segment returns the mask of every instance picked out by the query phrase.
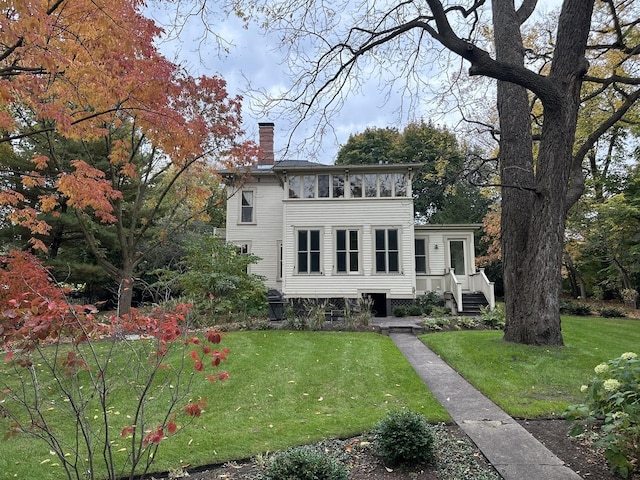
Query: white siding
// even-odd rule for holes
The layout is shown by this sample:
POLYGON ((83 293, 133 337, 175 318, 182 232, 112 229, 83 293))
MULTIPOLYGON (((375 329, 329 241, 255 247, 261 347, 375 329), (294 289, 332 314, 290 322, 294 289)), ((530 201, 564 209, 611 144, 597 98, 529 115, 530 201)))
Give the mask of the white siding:
POLYGON ((448 243, 451 240, 464 240, 466 247, 466 273, 469 274, 475 272, 475 250, 473 230, 473 226, 470 226, 457 228, 451 225, 443 226, 432 225, 428 227, 416 227, 415 238, 423 238, 427 240, 426 244, 427 250, 427 275, 417 274, 416 291, 417 295, 423 294, 427 291, 434 291, 439 293, 443 293, 442 275, 448 272, 451 267, 450 263, 448 243))
MULTIPOLYGON (((450 270, 449 245, 450 240, 464 240, 467 249, 465 255, 467 275, 475 271, 474 241, 473 232, 478 225, 437 225, 415 226, 412 197, 289 199, 277 176, 271 172, 261 172, 228 199, 226 233, 228 241, 238 245, 248 244, 250 252, 262 259, 250 268, 250 272, 265 277, 267 287, 281 290, 288 298, 355 298, 364 293, 384 294, 386 299, 408 299, 428 291, 443 293, 445 273, 450 270), (374 237, 376 229, 397 229, 399 236, 399 273, 380 274, 375 271, 375 246, 374 237), (320 273, 297 274, 297 230, 320 230, 320 273), (336 272, 336 229, 345 230, 357 230, 359 234, 359 271, 355 273, 336 272), (252 190, 254 194, 255 223, 240 223, 242 189, 252 190), (415 275, 415 238, 426 239, 427 273, 415 275), (279 278, 280 243, 282 243, 282 278, 279 278)), ((234 193, 229 186, 229 194, 234 193)))
POLYGON ((277 279, 278 269, 278 245, 282 237, 282 201, 283 191, 275 176, 259 176, 251 183, 247 183, 242 189, 255 191, 255 224, 244 224, 239 221, 240 217, 241 189, 236 192, 232 187, 228 187, 228 195, 232 194, 227 203, 226 237, 228 242, 240 245, 245 243, 249 244, 251 253, 262 259, 256 264, 250 266, 250 273, 265 276, 267 288, 281 289, 283 284, 277 279))
POLYGON ((367 292, 386 293, 388 298, 412 298, 415 291, 414 256, 413 206, 411 200, 406 198, 392 198, 384 199, 377 198, 373 199, 284 200, 284 240, 285 261, 283 290, 288 297, 307 297, 316 298, 339 297, 354 297, 367 292), (400 273, 380 274, 375 273, 373 236, 375 228, 395 228, 399 233, 400 273), (296 230, 302 228, 321 229, 321 274, 296 274, 296 230), (360 274, 336 274, 335 269, 335 229, 360 229, 360 274))

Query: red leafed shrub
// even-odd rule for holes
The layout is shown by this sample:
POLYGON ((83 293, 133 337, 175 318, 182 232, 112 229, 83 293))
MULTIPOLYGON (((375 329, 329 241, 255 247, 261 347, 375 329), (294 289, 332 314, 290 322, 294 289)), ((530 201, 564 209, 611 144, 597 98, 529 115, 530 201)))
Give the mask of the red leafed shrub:
POLYGON ((102 333, 102 327, 96 320, 94 316, 97 310, 91 305, 70 305, 66 299, 66 291, 54 283, 47 269, 31 254, 14 250, 7 256, 0 257, 0 341, 3 348, 9 347, 30 350, 37 344, 63 336, 80 343, 93 335, 102 333))
POLYGON ((121 466, 114 463, 116 458, 111 451, 114 436, 123 438, 128 450, 128 478, 134 478, 149 468, 160 443, 175 434, 203 414, 206 401, 190 401, 191 378, 185 383, 179 376, 189 374, 181 367, 175 368, 174 360, 191 358, 193 371, 202 372, 203 381, 225 380, 229 375, 216 369, 229 353, 228 349, 216 350, 212 348, 221 342, 221 334, 213 330, 200 337, 189 332, 187 321, 190 304, 181 304, 170 310, 155 308, 151 310, 132 309, 128 315, 112 316, 102 324, 95 318, 96 309, 91 306, 74 306, 67 301, 65 290, 57 285, 35 256, 22 252, 12 252, 0 259, 0 348, 6 351, 3 361, 12 363, 12 387, 0 377, 0 387, 8 417, 13 421, 6 438, 27 433, 46 442, 66 469, 68 478, 76 479, 75 472, 94 472, 93 463, 104 461, 108 479, 120 478, 115 474, 121 466), (131 425, 113 427, 108 423, 112 392, 130 388, 131 425), (64 416, 75 423, 85 444, 80 448, 70 447, 64 432, 52 418, 64 416), (121 351, 134 354, 136 358, 149 360, 131 362, 125 375, 109 366, 112 361, 121 357, 121 351), (64 388, 54 393, 55 411, 44 407, 51 392, 40 386, 48 384, 52 377, 64 388), (146 407, 162 395, 164 412, 159 415, 146 407), (98 344, 86 341, 97 336, 112 345, 108 348, 95 348, 98 344), (83 451, 97 452, 86 460, 83 451), (39 422, 23 422, 25 418, 38 418, 39 422), (178 389, 171 387, 182 383, 186 387, 178 389), (38 369, 16 367, 31 367, 38 364, 38 369), (95 428, 104 433, 95 435, 95 428), (12 388, 21 383, 23 388, 12 388))

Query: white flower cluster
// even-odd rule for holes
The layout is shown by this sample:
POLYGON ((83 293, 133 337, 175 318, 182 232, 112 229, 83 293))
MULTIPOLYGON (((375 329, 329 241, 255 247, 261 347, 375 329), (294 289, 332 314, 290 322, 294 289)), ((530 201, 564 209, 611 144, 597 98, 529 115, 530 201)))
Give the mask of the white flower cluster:
POLYGON ((628 360, 632 359, 637 358, 637 354, 633 352, 626 352, 621 355, 622 360, 623 359, 628 360))
POLYGON ((621 383, 616 379, 610 379, 604 380, 603 387, 606 391, 611 392, 617 391, 621 387, 621 383))
POLYGON ((601 363, 594 368, 595 373, 598 374, 607 373, 609 370, 609 365, 608 365, 605 363, 601 363))

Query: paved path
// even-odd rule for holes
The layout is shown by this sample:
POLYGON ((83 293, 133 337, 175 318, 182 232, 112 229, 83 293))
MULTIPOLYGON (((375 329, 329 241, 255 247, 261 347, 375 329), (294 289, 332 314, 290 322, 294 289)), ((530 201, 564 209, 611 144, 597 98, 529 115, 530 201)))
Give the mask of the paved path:
POLYGON ((505 480, 578 480, 582 478, 571 470, 556 456, 530 434, 512 418, 482 394, 411 333, 390 333, 391 338, 409 361, 423 381, 436 398, 446 409, 457 425, 461 427, 505 480))

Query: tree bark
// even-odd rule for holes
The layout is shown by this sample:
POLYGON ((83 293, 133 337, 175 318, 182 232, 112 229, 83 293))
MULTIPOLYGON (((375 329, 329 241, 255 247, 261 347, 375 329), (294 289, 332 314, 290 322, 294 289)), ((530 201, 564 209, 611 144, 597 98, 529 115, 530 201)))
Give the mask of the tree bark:
MULTIPOLYGON (((581 78, 586 72, 583 59, 593 2, 566 0, 558 27, 558 40, 550 79, 552 89, 559 93, 543 98, 544 120, 538 157, 534 160, 533 155, 527 91, 522 86, 498 80, 498 108, 501 128, 500 149, 502 184, 502 249, 504 272, 506 323, 504 339, 512 342, 537 345, 563 345, 559 307, 559 301, 566 215, 568 209, 567 194, 572 164, 572 148, 574 142, 581 78)), ((522 44, 519 19, 511 0, 494 0, 492 3, 496 43, 496 58, 498 62, 519 66, 524 64, 524 49, 522 44)))
POLYGON ((124 276, 120 282, 118 293, 118 315, 124 315, 129 314, 132 306, 133 293, 134 279, 132 275, 124 276))

